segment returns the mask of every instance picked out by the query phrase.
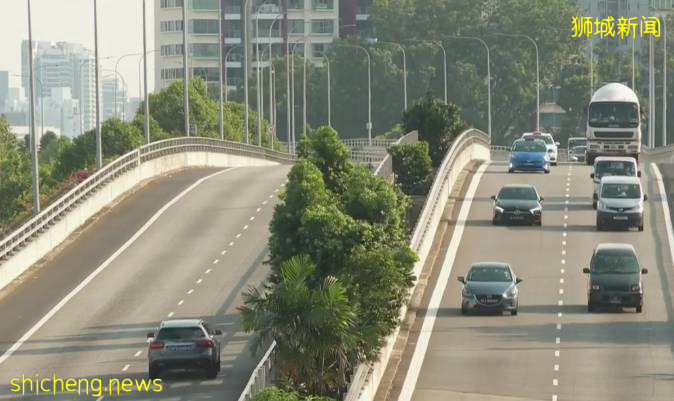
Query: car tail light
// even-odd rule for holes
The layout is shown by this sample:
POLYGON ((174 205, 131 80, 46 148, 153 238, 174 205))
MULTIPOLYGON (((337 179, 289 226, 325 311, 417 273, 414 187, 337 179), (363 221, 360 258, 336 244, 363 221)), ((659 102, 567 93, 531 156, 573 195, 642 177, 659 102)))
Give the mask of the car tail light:
POLYGON ((164 348, 165 345, 164 342, 160 341, 152 341, 149 346, 150 349, 160 349, 164 348))
POLYGON ((200 340, 197 342, 197 346, 201 348, 214 348, 215 345, 213 341, 209 339, 204 339, 206 340, 200 340))

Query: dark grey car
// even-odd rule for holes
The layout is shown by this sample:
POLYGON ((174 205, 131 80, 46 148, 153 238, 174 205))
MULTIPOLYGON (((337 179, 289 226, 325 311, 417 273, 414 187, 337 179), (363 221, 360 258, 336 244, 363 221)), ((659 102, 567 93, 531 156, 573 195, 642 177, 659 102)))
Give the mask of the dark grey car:
POLYGON ((457 280, 463 284, 462 292, 461 313, 466 314, 471 311, 508 311, 513 315, 517 315, 518 309, 518 290, 517 285, 524 280, 516 277, 510 265, 505 263, 495 262, 485 262, 472 265, 466 277, 460 276, 457 280))
POLYGON ((188 370, 197 369, 206 371, 209 378, 214 378, 220 370, 220 341, 215 337, 222 334, 220 330, 211 330, 207 323, 200 319, 177 319, 173 320, 162 321, 156 331, 148 334, 147 337, 153 339, 149 344, 148 350, 149 376, 151 380, 158 378, 163 371, 172 370, 188 370))
POLYGON ((590 262, 590 268, 584 268, 582 272, 589 274, 588 287, 588 312, 594 312, 598 306, 607 305, 622 307, 635 307, 637 313, 642 312, 644 291, 642 279, 642 275, 648 273, 648 269, 641 269, 637 257, 634 247, 630 244, 618 244, 607 243, 596 246, 590 262))
POLYGON ((492 197, 494 204, 492 223, 495 225, 507 223, 523 223, 537 225, 542 225, 542 204, 543 198, 538 192, 534 186, 526 184, 512 184, 502 187, 498 194, 492 197))

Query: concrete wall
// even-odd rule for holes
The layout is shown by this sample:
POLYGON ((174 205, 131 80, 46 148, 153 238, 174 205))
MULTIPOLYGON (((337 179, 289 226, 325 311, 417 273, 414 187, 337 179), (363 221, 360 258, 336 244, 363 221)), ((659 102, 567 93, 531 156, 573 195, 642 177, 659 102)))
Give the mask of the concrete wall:
POLYGON ((76 206, 58 221, 29 242, 0 265, 0 290, 5 287, 21 274, 57 247, 89 219, 132 189, 144 181, 175 170, 187 167, 232 167, 265 166, 280 165, 277 162, 250 157, 220 153, 201 152, 180 153, 168 155, 144 162, 137 168, 127 171, 94 193, 85 200, 76 206))

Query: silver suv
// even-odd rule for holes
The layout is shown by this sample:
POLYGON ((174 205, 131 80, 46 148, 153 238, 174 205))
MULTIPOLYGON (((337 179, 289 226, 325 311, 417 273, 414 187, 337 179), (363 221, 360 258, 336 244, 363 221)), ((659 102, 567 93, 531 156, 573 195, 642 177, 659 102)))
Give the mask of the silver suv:
POLYGON ((153 380, 159 377, 161 372, 167 370, 177 370, 196 369, 205 370, 209 378, 215 378, 220 369, 220 342, 215 338, 223 333, 219 330, 211 330, 202 319, 177 319, 162 321, 154 332, 148 333, 147 337, 152 339, 148 348, 149 378, 153 380))

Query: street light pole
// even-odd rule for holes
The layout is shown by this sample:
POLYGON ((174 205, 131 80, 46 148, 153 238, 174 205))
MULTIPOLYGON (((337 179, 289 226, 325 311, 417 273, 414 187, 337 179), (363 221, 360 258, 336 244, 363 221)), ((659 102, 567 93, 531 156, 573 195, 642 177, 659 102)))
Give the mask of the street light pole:
POLYGON ((401 44, 393 42, 380 42, 378 43, 388 44, 396 46, 401 50, 403 58, 403 84, 404 104, 404 108, 403 112, 407 110, 408 106, 407 99, 408 101, 407 90, 407 80, 406 57, 406 53, 404 48, 401 44))
POLYGON ((146 5, 146 0, 143 0, 142 6, 143 8, 143 55, 142 55, 144 70, 144 125, 145 143, 148 144, 151 142, 150 134, 149 113, 149 104, 148 81, 147 54, 147 34, 146 5))
MULTIPOLYGON (((284 16, 284 14, 278 14, 270 25, 268 38, 269 38, 268 48, 269 56, 269 80, 270 84, 269 97, 269 107, 270 123, 272 124, 273 130, 272 136, 275 135, 276 127, 274 121, 274 117, 275 111, 274 109, 275 105, 273 102, 273 81, 274 77, 273 72, 272 42, 272 31, 275 23, 279 21, 279 18, 284 16)), ((273 136, 272 139, 273 142, 273 136)))
POLYGON ((102 142, 101 137, 100 114, 100 91, 99 68, 98 45, 97 13, 97 0, 94 0, 94 27, 95 61, 95 78, 96 114, 96 166, 99 170, 102 166, 102 142))
POLYGON ((34 81, 33 61, 32 32, 31 0, 27 0, 28 22, 29 39, 28 43, 29 51, 29 79, 30 101, 30 138, 32 185, 32 209, 34 216, 40 213, 39 178, 39 171, 37 149, 37 138, 35 126, 35 104, 34 81))
POLYGON ((219 51, 219 127, 220 139, 224 141, 224 113, 223 90, 223 72, 226 67, 223 62, 223 52, 224 42, 222 26, 224 22, 224 16, 222 6, 222 1, 218 0, 218 11, 219 15, 218 19, 219 51))
POLYGON ((327 95, 328 117, 328 126, 332 128, 331 121, 331 80, 330 61, 326 54, 323 52, 321 52, 322 57, 325 59, 327 70, 327 95))
MULTIPOLYGON (((291 94, 290 77, 290 52, 289 50, 290 46, 289 41, 290 41, 287 23, 287 7, 284 11, 286 24, 285 29, 286 33, 285 44, 286 68, 286 100, 287 130, 287 139, 289 146, 289 153, 294 153, 294 145, 291 140, 291 134, 292 130, 291 121, 291 107, 290 98, 291 94)), ((294 109, 293 112, 294 115, 294 109)))
POLYGON ((250 0, 245 0, 242 16, 243 22, 243 44, 244 48, 243 69, 244 91, 244 107, 245 111, 244 116, 244 130, 245 140, 248 145, 249 141, 249 96, 248 73, 248 60, 249 56, 248 51, 249 44, 248 31, 248 9, 250 0))
POLYGON ((336 45, 355 48, 364 51, 367 57, 368 67, 367 71, 368 75, 368 121, 366 125, 368 133, 368 143, 370 147, 372 144, 372 130, 373 126, 372 121, 372 102, 371 79, 371 59, 369 51, 365 47, 358 45, 343 43, 339 43, 334 45, 336 45))
MULTIPOLYGON (((134 56, 143 55, 143 53, 131 53, 120 56, 115 63, 115 74, 117 74, 118 69, 118 65, 123 59, 127 57, 134 56)), ((116 118, 118 116, 117 101, 117 94, 118 82, 115 76, 114 98, 114 114, 116 118)), ((146 45, 145 32, 145 15, 143 18, 144 41, 144 49, 146 45)))
POLYGON ((440 40, 429 40, 411 39, 409 40, 415 42, 428 43, 437 46, 441 49, 443 56, 443 73, 444 95, 444 101, 447 105, 448 101, 448 97, 447 76, 447 55, 446 50, 444 46, 440 40))
POLYGON ((186 136, 191 136, 190 129, 189 104, 189 87, 188 80, 189 78, 187 58, 188 51, 187 36, 188 25, 187 18, 187 1, 184 0, 182 7, 183 29, 183 96, 184 128, 186 136))
POLYGON ((663 40, 664 38, 663 47, 663 112, 662 135, 662 146, 667 146, 667 32, 666 15, 663 19, 663 40))

